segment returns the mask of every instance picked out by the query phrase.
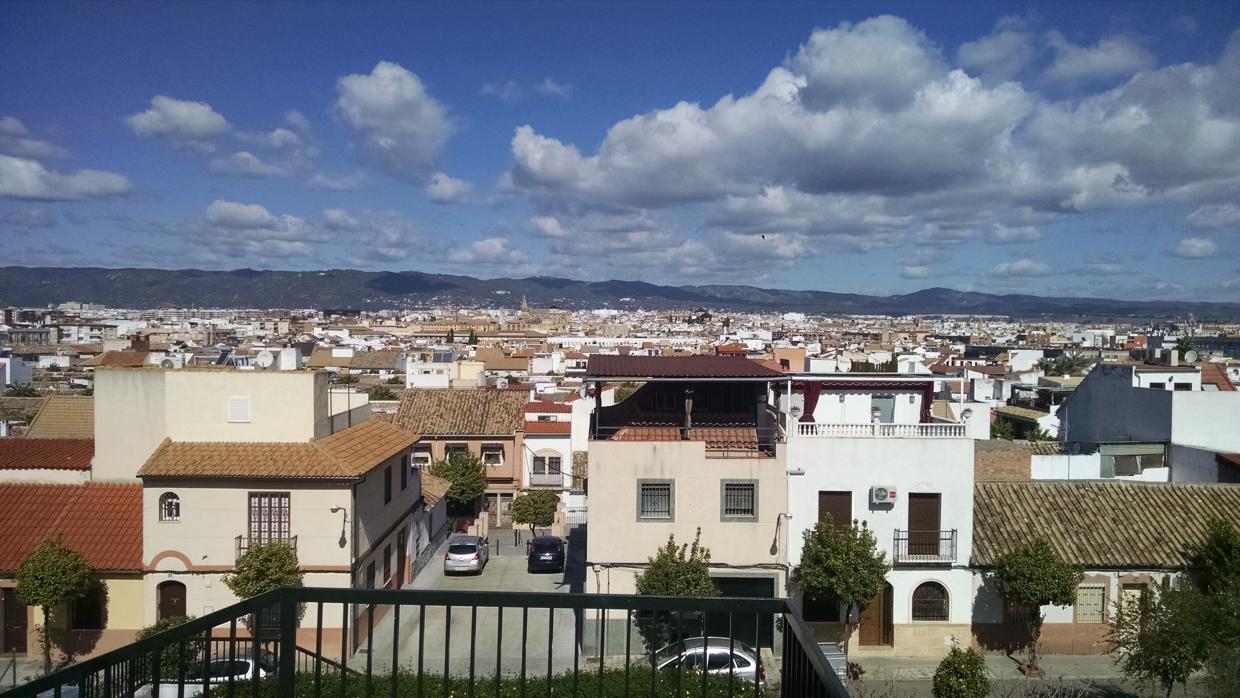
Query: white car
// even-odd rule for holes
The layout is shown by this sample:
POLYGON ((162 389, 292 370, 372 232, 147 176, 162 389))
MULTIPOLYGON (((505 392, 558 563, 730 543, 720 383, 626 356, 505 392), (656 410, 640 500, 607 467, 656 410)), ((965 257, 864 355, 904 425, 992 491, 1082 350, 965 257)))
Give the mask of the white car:
POLYGON ((459 535, 450 540, 447 552, 444 558, 444 570, 445 574, 464 572, 470 572, 481 574, 489 559, 489 544, 487 540, 478 536, 459 535))
POLYGON ((654 654, 656 668, 661 671, 683 668, 701 670, 704 662, 708 674, 732 674, 748 683, 752 683, 756 678, 760 686, 765 686, 765 669, 756 651, 745 643, 723 637, 691 637, 660 649, 654 654))
MULTIPOLYGON (((252 659, 239 657, 232 660, 221 658, 211 660, 207 665, 208 677, 208 684, 213 685, 226 684, 231 677, 236 683, 250 680, 253 676, 252 659)), ((191 698, 203 694, 203 683, 199 668, 192 676, 186 676, 182 696, 186 698, 191 698)), ((262 679, 274 672, 276 667, 274 656, 269 653, 259 659, 258 678, 262 679)), ((158 698, 179 698, 178 685, 174 677, 169 683, 160 682, 158 698)), ((152 686, 148 684, 139 688, 134 694, 134 698, 153 698, 152 686)))

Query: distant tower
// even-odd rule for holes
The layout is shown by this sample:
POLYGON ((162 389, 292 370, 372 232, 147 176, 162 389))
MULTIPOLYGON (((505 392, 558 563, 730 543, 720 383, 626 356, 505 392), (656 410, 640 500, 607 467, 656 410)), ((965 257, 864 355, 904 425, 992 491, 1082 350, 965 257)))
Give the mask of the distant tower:
POLYGON ((525 294, 522 298, 521 311, 524 314, 528 314, 530 310, 525 294))

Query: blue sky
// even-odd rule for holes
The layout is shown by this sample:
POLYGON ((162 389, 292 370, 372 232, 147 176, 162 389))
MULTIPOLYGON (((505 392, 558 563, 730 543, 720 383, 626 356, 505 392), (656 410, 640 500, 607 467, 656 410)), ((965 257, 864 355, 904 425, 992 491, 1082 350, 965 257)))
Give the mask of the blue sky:
POLYGON ((983 291, 1240 301, 1240 9, 1238 3, 1126 3, 688 4, 443 4, 3 3, 0 18, 0 265, 411 269, 492 277, 539 275, 892 293, 939 285, 983 291))

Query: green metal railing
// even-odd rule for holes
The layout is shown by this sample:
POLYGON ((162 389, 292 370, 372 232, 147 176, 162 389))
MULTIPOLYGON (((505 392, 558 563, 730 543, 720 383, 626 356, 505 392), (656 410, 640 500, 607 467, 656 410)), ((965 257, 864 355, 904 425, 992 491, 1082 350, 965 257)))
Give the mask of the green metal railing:
POLYGON ((358 698, 414 696, 588 696, 778 696, 790 698, 846 698, 847 692, 797 609, 784 599, 667 597, 615 595, 291 588, 263 594, 34 680, 7 693, 16 698, 192 698, 201 694, 246 698, 358 698), (245 627, 259 624, 254 641, 245 627))

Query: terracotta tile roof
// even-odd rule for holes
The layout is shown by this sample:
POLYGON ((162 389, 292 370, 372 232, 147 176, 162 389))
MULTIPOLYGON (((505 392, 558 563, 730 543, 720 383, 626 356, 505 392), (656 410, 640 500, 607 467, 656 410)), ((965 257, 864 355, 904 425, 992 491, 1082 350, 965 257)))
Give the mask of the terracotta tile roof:
POLYGON ((735 356, 716 356, 700 355, 677 357, 659 357, 604 355, 597 354, 590 357, 586 372, 587 376, 593 378, 780 378, 784 374, 743 357, 735 356))
POLYGON ((28 438, 14 439, 0 439, 0 470, 90 470, 94 449, 94 441, 90 439, 36 439, 28 438))
POLYGON ((31 397, 27 398, 11 397, 0 397, 0 420, 11 421, 30 421, 46 403, 48 398, 44 397, 31 397))
POLYGON ((374 351, 355 352, 349 367, 354 370, 395 370, 401 357, 401 352, 397 350, 378 350, 374 351))
POLYGON ((202 477, 296 479, 351 479, 362 475, 416 442, 417 437, 380 419, 373 419, 324 438, 305 442, 176 442, 166 438, 138 471, 138 477, 163 477, 186 478, 202 477))
POLYGON ((1226 370, 1221 364, 1210 362, 1202 365, 1201 372, 1201 380, 1203 385, 1210 384, 1215 386, 1221 391, 1237 391, 1236 387, 1231 381, 1226 370))
POLYGON ((424 468, 421 472, 421 480, 422 494, 425 501, 427 509, 432 508, 436 503, 444 498, 451 486, 451 482, 445 479, 431 474, 424 468))
POLYGON ((994 412, 1008 417, 1030 421, 1034 421, 1049 416, 1048 412, 1038 410, 1024 407, 1008 405, 995 408, 994 412))
POLYGON ((94 406, 93 397, 75 396, 51 396, 29 425, 25 438, 57 438, 94 439, 94 406))
POLYGON ((76 485, 56 485, 13 483, 0 484, 0 523, 0 571, 14 572, 26 556, 48 538, 56 538, 63 544, 82 553, 94 569, 106 571, 142 570, 142 485, 137 483, 92 483, 76 485))
POLYGON ((149 352, 145 351, 121 350, 113 350, 102 353, 82 362, 81 366, 88 367, 108 366, 113 367, 141 367, 145 365, 149 352))
POLYGON ((546 414, 563 413, 572 413, 572 408, 571 404, 563 402, 531 401, 526 404, 522 410, 526 413, 542 413, 546 414))
POLYGON ((524 424, 524 433, 528 435, 567 435, 571 434, 572 428, 572 423, 567 421, 526 421, 524 424))
POLYGON ((523 421, 523 409, 529 396, 523 391, 452 389, 410 389, 405 392, 395 419, 396 425, 425 437, 460 436, 510 436, 521 428, 523 421))
POLYGON ((343 356, 337 357, 332 355, 332 349, 316 348, 307 360, 306 364, 307 368, 315 368, 338 367, 344 368, 351 367, 352 363, 353 357, 349 356, 343 356))
POLYGON ((1091 569, 1168 569, 1184 566, 1187 547, 1202 540, 1207 522, 1217 516, 1240 526, 1240 486, 1222 484, 1145 483, 1112 481, 1033 481, 1029 482, 988 482, 975 484, 972 565, 990 567, 1004 552, 1033 535, 1045 535, 1064 559, 1091 569))

